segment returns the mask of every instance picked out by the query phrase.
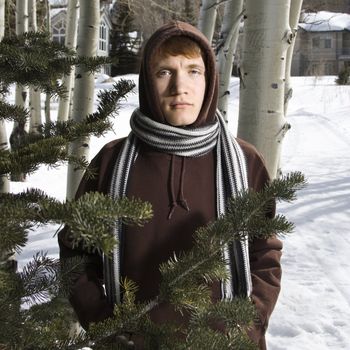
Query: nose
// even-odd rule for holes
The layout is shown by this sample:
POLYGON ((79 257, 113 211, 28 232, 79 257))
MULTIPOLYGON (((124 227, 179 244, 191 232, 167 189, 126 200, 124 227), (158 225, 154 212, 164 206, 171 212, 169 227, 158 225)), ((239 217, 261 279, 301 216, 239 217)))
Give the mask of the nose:
POLYGON ((172 95, 176 95, 187 94, 186 81, 185 77, 184 76, 181 72, 177 72, 176 74, 173 74, 170 84, 170 92, 172 95))

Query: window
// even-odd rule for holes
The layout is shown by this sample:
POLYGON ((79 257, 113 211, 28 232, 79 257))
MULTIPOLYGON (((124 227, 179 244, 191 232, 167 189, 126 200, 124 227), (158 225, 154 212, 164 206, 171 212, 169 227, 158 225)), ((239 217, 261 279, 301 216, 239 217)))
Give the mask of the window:
POLYGON ((62 19, 53 24, 52 29, 52 40, 59 43, 64 45, 65 39, 65 32, 66 30, 65 23, 64 19, 62 19))
POLYGON ((312 40, 312 47, 315 48, 319 48, 320 46, 320 38, 318 37, 314 38, 312 40))
POLYGON ((99 29, 99 50, 103 51, 107 51, 107 28, 104 22, 102 22, 99 29))
POLYGON ((324 38, 324 48, 328 49, 332 48, 332 40, 330 38, 326 38, 325 40, 324 38))
POLYGON ((335 74, 334 65, 331 63, 325 63, 325 73, 326 75, 330 75, 335 74))

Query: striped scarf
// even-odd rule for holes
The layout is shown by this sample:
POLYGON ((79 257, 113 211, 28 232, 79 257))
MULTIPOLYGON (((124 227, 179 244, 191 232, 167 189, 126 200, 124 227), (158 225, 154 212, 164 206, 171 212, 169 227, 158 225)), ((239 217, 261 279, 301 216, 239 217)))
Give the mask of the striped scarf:
MULTIPOLYGON (((110 195, 114 200, 126 196, 128 179, 131 168, 138 155, 138 141, 141 140, 158 151, 184 157, 198 157, 207 153, 216 147, 216 174, 217 218, 225 214, 227 199, 248 188, 245 158, 243 152, 235 139, 229 132, 225 122, 219 112, 216 113, 216 122, 210 125, 191 129, 185 129, 156 122, 141 113, 139 109, 135 109, 131 117, 130 123, 132 131, 127 138, 120 152, 113 170, 110 191, 110 195)), ((248 238, 239 241, 235 241, 223 250, 229 278, 221 284, 223 298, 230 300, 237 294, 249 296, 251 294, 252 286, 249 263, 248 238), (233 275, 237 282, 233 283, 233 275)), ((111 304, 120 303, 121 299, 120 280, 120 249, 118 244, 113 252, 112 257, 104 257, 104 271, 106 292, 108 300, 111 304)), ((121 221, 117 221, 114 232, 118 240, 121 241, 122 227, 121 221)))

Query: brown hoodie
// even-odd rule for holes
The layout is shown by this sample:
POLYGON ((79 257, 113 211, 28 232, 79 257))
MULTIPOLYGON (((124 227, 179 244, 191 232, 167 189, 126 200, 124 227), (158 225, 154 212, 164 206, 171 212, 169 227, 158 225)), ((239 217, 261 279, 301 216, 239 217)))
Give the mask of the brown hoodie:
MULTIPOLYGON (((125 227, 121 243, 121 275, 135 281, 139 287, 136 295, 137 301, 148 301, 157 295, 161 277, 158 266, 177 253, 190 249, 193 245, 192 235, 198 227, 205 225, 216 218, 215 152, 212 151, 202 156, 193 158, 184 158, 156 151, 145 144, 141 143, 139 153, 129 175, 127 191, 128 196, 133 196, 152 203, 155 217, 143 227, 125 227), (170 209, 174 214, 168 219, 170 209)), ((204 60, 206 65, 207 83, 205 99, 199 116, 193 126, 200 126, 213 122, 217 101, 217 76, 214 56, 209 44, 205 38, 196 28, 181 22, 174 22, 160 28, 149 40, 144 50, 139 79, 139 90, 140 108, 143 113, 159 122, 165 123, 165 119, 160 110, 151 80, 149 63, 153 52, 165 40, 172 36, 188 36, 200 45, 204 53, 204 60)), ((253 287, 252 297, 259 312, 260 322, 250 333, 252 339, 259 344, 261 350, 265 348, 264 335, 270 315, 274 307, 279 293, 281 272, 280 268, 281 242, 275 238, 267 240, 254 240, 250 247, 250 258, 253 287)), ((59 236, 61 258, 82 255, 89 258, 86 270, 77 280, 74 286, 70 300, 83 327, 112 315, 112 305, 108 305, 102 288, 103 278, 102 260, 100 256, 71 249, 66 230, 62 230, 59 236)), ((116 140, 106 145, 92 161, 91 166, 98 169, 98 176, 91 180, 83 179, 77 193, 78 197, 88 191, 99 191, 108 194, 112 170, 124 140, 116 140)), ((269 180, 267 172, 261 157, 252 146, 238 139, 246 158, 248 169, 248 183, 250 188, 259 191, 269 180)), ((181 315, 175 313, 169 305, 162 305, 151 313, 151 318, 156 322, 172 321, 183 322, 181 315)), ((213 288, 213 299, 217 300, 221 298, 219 285, 215 284, 213 288)))

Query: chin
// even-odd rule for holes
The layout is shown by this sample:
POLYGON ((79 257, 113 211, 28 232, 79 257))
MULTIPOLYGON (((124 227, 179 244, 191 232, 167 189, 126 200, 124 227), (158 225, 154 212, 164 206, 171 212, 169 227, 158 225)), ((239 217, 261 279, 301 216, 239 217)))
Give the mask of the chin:
POLYGON ((187 126, 192 124, 196 121, 197 117, 190 117, 187 115, 185 116, 171 116, 165 117, 166 120, 170 125, 178 127, 183 126, 187 126))

